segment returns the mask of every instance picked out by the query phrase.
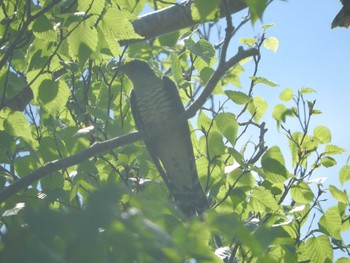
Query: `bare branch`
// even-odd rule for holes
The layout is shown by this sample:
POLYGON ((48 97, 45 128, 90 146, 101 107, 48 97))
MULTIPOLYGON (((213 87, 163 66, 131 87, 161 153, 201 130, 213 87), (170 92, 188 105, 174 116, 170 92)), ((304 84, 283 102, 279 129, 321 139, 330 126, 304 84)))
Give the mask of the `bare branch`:
MULTIPOLYGON (((152 39, 156 37, 198 24, 200 22, 192 20, 191 11, 191 5, 193 4, 193 0, 190 1, 185 1, 174 5, 142 16, 137 20, 134 21, 133 24, 135 32, 145 38, 142 39, 135 39, 120 41, 121 46, 152 39)), ((232 14, 240 11, 246 8, 246 4, 241 0, 230 0, 225 4, 221 3, 220 8, 220 16, 223 17, 227 14, 227 9, 232 14)))

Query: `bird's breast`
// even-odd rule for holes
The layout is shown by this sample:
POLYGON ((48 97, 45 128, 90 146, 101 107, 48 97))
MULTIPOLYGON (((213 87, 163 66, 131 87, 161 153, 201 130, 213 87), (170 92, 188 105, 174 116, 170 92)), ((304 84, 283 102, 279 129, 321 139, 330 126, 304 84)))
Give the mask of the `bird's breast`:
POLYGON ((143 94, 140 94, 136 99, 140 114, 140 117, 144 126, 154 128, 159 125, 163 125, 171 120, 171 118, 175 117, 175 112, 172 105, 171 99, 167 97, 167 94, 164 89, 160 86, 161 87, 154 87, 151 89, 144 90, 143 94))

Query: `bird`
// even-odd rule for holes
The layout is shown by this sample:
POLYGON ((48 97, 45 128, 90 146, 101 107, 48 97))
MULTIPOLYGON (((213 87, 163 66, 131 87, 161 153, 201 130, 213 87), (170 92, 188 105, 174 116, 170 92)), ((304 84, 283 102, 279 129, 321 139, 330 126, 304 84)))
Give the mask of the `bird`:
POLYGON ((149 135, 145 141, 146 147, 156 167, 174 199, 177 206, 187 216, 202 215, 205 210, 209 208, 207 197, 200 183, 198 176, 188 122, 181 123, 171 126, 185 110, 180 97, 178 89, 174 81, 165 75, 158 77, 150 66, 144 61, 134 59, 118 68, 129 78, 133 85, 130 95, 131 110, 136 126, 138 130, 143 130, 149 135), (166 131, 167 126, 172 128, 166 131))
POLYGON ((341 0, 341 1, 343 5, 342 9, 339 12, 334 19, 332 23, 331 28, 338 27, 344 27, 348 28, 350 25, 350 0, 341 0))

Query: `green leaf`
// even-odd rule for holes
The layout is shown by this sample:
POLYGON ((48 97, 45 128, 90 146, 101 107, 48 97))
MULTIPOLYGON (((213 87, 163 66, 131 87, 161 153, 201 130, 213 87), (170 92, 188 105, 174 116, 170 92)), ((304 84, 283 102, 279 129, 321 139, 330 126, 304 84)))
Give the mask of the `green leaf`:
POLYGON ((106 9, 106 11, 102 17, 101 21, 99 25, 107 39, 108 42, 113 41, 117 42, 118 40, 137 39, 142 39, 143 37, 135 33, 132 23, 130 21, 138 19, 134 15, 126 11, 125 9, 121 10, 115 7, 111 7, 106 9))
POLYGON ((250 101, 252 99, 249 96, 244 93, 239 91, 234 91, 229 90, 225 91, 225 93, 228 97, 231 100, 235 103, 239 105, 244 105, 250 101))
POLYGON ((273 183, 279 183, 284 182, 287 178, 288 174, 285 165, 285 161, 281 151, 279 147, 277 146, 273 146, 266 151, 262 157, 261 162, 262 167, 266 177, 266 179, 273 183))
POLYGON ((320 262, 331 263, 333 260, 333 250, 328 238, 326 235, 322 235, 317 237, 312 237, 307 240, 306 243, 305 249, 310 258, 311 262, 320 262))
POLYGON ((314 197, 314 195, 310 188, 306 183, 299 181, 297 184, 293 185, 292 184, 291 190, 290 192, 293 199, 295 201, 299 204, 308 204, 313 201, 314 197))
POLYGON ((208 130, 209 128, 212 124, 212 119, 210 119, 202 110, 199 114, 197 121, 197 125, 199 129, 201 129, 208 130))
POLYGON ((55 81, 47 79, 44 79, 39 86, 39 90, 37 99, 41 104, 51 115, 55 116, 62 111, 65 107, 68 99, 70 95, 70 91, 66 82, 59 80, 60 81, 55 81))
POLYGON ((292 100, 294 95, 293 89, 289 88, 284 89, 280 94, 279 97, 282 101, 288 102, 292 100))
POLYGON ((350 258, 346 258, 342 257, 343 258, 338 258, 336 261, 336 263, 350 263, 350 258))
POLYGON ((254 77, 249 77, 254 81, 254 85, 260 84, 264 84, 271 87, 277 87, 278 85, 278 84, 274 82, 263 77, 258 77, 252 76, 254 77))
POLYGON ((343 186, 345 182, 349 180, 350 180, 350 165, 344 165, 341 169, 339 175, 340 181, 343 186))
POLYGON ((302 94, 307 94, 314 93, 317 91, 311 88, 303 88, 298 91, 302 94))
POLYGON ((223 138, 221 134, 219 132, 213 131, 209 133, 208 138, 208 144, 210 157, 213 158, 214 156, 218 156, 224 153, 226 148, 223 142, 223 138))
POLYGON ((239 41, 239 43, 247 45, 250 47, 253 47, 255 44, 257 40, 256 38, 240 38, 239 41))
POLYGON ((27 156, 23 156, 16 158, 14 162, 15 166, 15 170, 18 175, 22 177, 23 176, 27 175, 30 171, 33 171, 38 168, 37 167, 38 164, 33 155, 25 155, 27 156))
POLYGON ((266 25, 262 25, 262 28, 265 30, 271 27, 275 26, 275 24, 264 24, 266 25))
POLYGON ((256 97, 254 97, 252 101, 248 104, 248 110, 254 118, 254 119, 257 123, 265 113, 267 111, 268 105, 267 103, 262 97, 258 96, 256 97))
POLYGON ((32 29, 35 36, 43 41, 55 41, 57 37, 56 38, 56 33, 54 32, 52 22, 44 15, 42 15, 34 21, 32 29))
POLYGON ((264 42, 263 44, 265 48, 272 51, 276 53, 279 46, 279 42, 277 38, 275 37, 268 37, 264 42))
POLYGON ((340 154, 346 152, 346 150, 335 145, 326 145, 325 149, 324 154, 331 155, 335 155, 340 154))
POLYGON ((85 64, 86 61, 89 57, 92 51, 96 50, 98 41, 98 33, 92 22, 88 20, 80 23, 74 22, 69 26, 68 30, 72 32, 67 39, 69 46, 70 51, 70 55, 74 58, 79 59, 79 63, 81 66, 85 64))
POLYGON ((321 143, 329 143, 331 140, 331 133, 329 129, 325 126, 319 126, 314 129, 314 136, 318 142, 319 141, 321 143))
POLYGON ((336 187, 330 184, 329 189, 332 195, 336 200, 345 204, 349 204, 349 197, 345 191, 340 190, 336 187))
POLYGON ((250 204, 254 212, 276 212, 280 209, 276 200, 273 196, 271 192, 262 187, 257 187, 255 188, 254 188, 252 193, 251 196, 251 202, 250 204))
POLYGON ((46 176, 40 180, 41 188, 42 186, 43 191, 54 190, 60 190, 63 188, 64 184, 64 176, 58 172, 54 172, 46 176))
POLYGON ((65 153, 61 150, 65 149, 63 144, 61 140, 56 139, 56 140, 52 137, 45 137, 41 139, 37 153, 42 159, 45 163, 51 161, 58 159, 60 157, 59 153, 63 154, 65 153), (58 147, 59 149, 56 148, 58 147))
POLYGON ((28 121, 22 112, 21 112, 15 111, 17 112, 11 112, 8 116, 6 120, 4 122, 4 128, 6 132, 15 137, 21 137, 27 142, 29 142, 33 140, 33 138, 31 132, 30 125, 28 121))
MULTIPOLYGON (((211 66, 214 61, 215 55, 216 55, 215 50, 211 43, 209 41, 202 39, 197 42, 195 42, 191 39, 188 39, 184 40, 186 48, 193 54, 201 58, 206 64, 206 66, 211 66)), ((196 68, 200 73, 200 68, 196 68)))
POLYGON ((178 56, 174 53, 173 52, 170 56, 171 62, 171 71, 173 76, 176 81, 176 82, 180 83, 182 80, 183 79, 182 74, 182 70, 180 60, 178 56))
MULTIPOLYGON (((206 85, 208 82, 211 76, 213 75, 214 71, 211 67, 206 67, 208 66, 204 67, 200 70, 200 79, 201 79, 203 84, 206 85)), ((218 89, 216 88, 220 85, 217 85, 212 94, 218 94, 218 89)), ((220 94, 222 93, 221 91, 220 94)))
POLYGON ((285 123, 287 115, 288 116, 294 116, 294 112, 291 109, 287 108, 282 104, 279 104, 275 106, 272 112, 273 119, 274 118, 277 122, 278 129, 280 127, 281 123, 285 123))
POLYGON ((341 240, 341 236, 340 236, 342 220, 337 206, 333 206, 326 211, 321 218, 318 223, 320 230, 324 233, 336 239, 341 240))
POLYGON ((195 0, 193 5, 191 5, 191 11, 192 19, 196 21, 203 21, 201 22, 208 21, 214 21, 218 19, 219 17, 219 10, 218 8, 220 0, 195 0))
POLYGON ((262 19, 262 16, 265 9, 267 5, 267 0, 245 0, 246 3, 249 8, 251 15, 251 19, 253 24, 255 23, 257 19, 262 19))
POLYGON ((329 156, 326 156, 320 159, 322 160, 320 161, 323 166, 328 168, 336 165, 337 163, 335 159, 329 156))
POLYGON ((215 117, 215 121, 218 128, 222 135, 230 142, 232 146, 234 146, 236 141, 238 130, 238 125, 235 114, 230 113, 220 113, 215 117))
POLYGON ((234 66, 226 73, 226 77, 224 81, 228 81, 227 82, 232 84, 237 87, 241 88, 240 77, 241 75, 244 71, 244 69, 240 63, 234 66))

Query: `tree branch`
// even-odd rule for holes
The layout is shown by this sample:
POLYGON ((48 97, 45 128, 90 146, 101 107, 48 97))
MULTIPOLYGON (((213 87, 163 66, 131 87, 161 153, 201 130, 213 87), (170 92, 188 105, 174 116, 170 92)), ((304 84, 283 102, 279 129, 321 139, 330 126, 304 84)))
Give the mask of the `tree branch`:
POLYGON ((254 48, 246 50, 244 50, 240 47, 236 55, 231 58, 226 62, 220 63, 218 67, 209 80, 206 86, 200 95, 186 110, 185 115, 180 118, 188 119, 194 117, 196 113, 205 103, 208 97, 211 95, 217 84, 227 71, 236 64, 243 59, 248 57, 258 55, 258 50, 254 48))
MULTIPOLYGON (((193 26, 200 22, 192 19, 191 10, 191 6, 194 1, 192 0, 190 1, 184 1, 178 4, 153 12, 147 14, 139 17, 139 20, 135 20, 133 24, 135 32, 145 38, 141 39, 135 39, 119 41, 121 46, 152 39, 162 35, 170 33, 182 29, 193 26)), ((247 7, 243 0, 230 0, 225 4, 223 3, 226 1, 221 1, 220 8, 220 16, 221 18, 226 16, 228 9, 231 14, 239 12, 247 7)))
POLYGON ((0 193, 0 203, 4 202, 8 198, 15 194, 21 190, 27 187, 36 181, 51 173, 68 167, 82 162, 96 155, 116 148, 142 139, 146 136, 144 131, 139 131, 137 132, 131 132, 125 135, 101 142, 97 142, 87 149, 74 155, 59 160, 55 160, 47 163, 38 169, 16 181, 4 189, 0 193))

